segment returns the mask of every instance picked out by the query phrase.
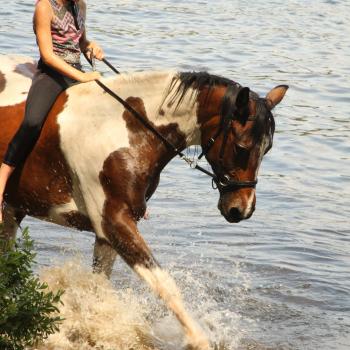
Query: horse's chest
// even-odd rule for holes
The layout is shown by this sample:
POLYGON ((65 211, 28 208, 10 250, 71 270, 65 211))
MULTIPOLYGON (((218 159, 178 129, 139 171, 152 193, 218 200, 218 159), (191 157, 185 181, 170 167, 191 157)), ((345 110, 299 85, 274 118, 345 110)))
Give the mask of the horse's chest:
MULTIPOLYGON (((103 213, 105 203, 109 195, 101 182, 101 175, 107 161, 113 153, 121 149, 130 149, 129 140, 127 128, 125 122, 121 117, 123 111, 118 104, 113 104, 113 108, 106 108, 110 105, 110 101, 104 101, 108 96, 101 96, 100 103, 96 106, 96 101, 92 101, 84 96, 84 91, 80 91, 85 87, 78 86, 67 91, 68 99, 64 109, 58 117, 59 130, 60 136, 60 146, 63 152, 71 170, 74 175, 73 180, 73 193, 83 199, 84 205, 91 220, 97 225, 97 229, 102 235, 101 220, 103 213)), ((122 159, 117 166, 122 166, 132 168, 133 164, 126 159, 122 159)), ((122 177, 119 178, 116 184, 118 187, 122 186, 122 177)))

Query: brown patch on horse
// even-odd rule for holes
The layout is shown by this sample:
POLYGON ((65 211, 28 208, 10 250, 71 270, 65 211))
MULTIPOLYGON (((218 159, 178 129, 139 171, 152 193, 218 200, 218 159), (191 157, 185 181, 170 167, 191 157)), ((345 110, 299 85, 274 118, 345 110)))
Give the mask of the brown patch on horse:
POLYGON ((217 87, 216 89, 212 89, 209 93, 209 88, 205 88, 200 91, 197 97, 197 101, 198 105, 197 115, 198 123, 202 125, 211 120, 214 116, 220 117, 222 100, 226 92, 227 87, 217 87))
MULTIPOLYGON (((47 216, 50 208, 53 206, 68 203, 72 197, 72 181, 69 167, 60 148, 59 132, 58 128, 57 119, 58 114, 62 111, 67 100, 67 95, 63 92, 58 98, 51 110, 45 123, 40 137, 34 149, 22 167, 16 169, 14 173, 11 177, 6 190, 6 200, 15 207, 25 210, 29 215, 38 216, 47 216)), ((0 109, 0 113, 6 113, 5 123, 6 127, 4 132, 0 131, 1 149, 3 155, 5 151, 4 145, 8 143, 16 131, 19 126, 24 114, 24 103, 19 105, 0 109)))
POLYGON ((69 227, 75 228, 82 231, 87 231, 94 232, 93 227, 90 219, 86 216, 80 213, 75 211, 70 211, 72 212, 60 214, 66 221, 69 227))
MULTIPOLYGON (((222 102, 228 87, 222 86, 216 88, 209 91, 209 88, 205 88, 201 90, 197 97, 198 109, 197 113, 198 123, 202 124, 209 121, 212 117, 216 116, 220 117, 221 109, 222 102)), ((248 104, 249 116, 256 116, 256 100, 250 99, 248 104)))
POLYGON ((0 94, 3 90, 4 91, 6 84, 6 80, 4 75, 0 70, 0 94))
MULTIPOLYGON (((158 185, 160 173, 169 160, 174 156, 160 140, 128 111, 126 109, 123 115, 128 130, 130 147, 117 150, 111 154, 105 161, 100 176, 100 181, 106 196, 103 215, 102 228, 113 246, 119 247, 118 253, 124 255, 131 251, 131 246, 137 246, 127 236, 127 226, 144 216, 146 208, 146 199, 150 198, 158 185), (125 217, 129 224, 124 226, 120 221, 121 216, 125 217)), ((170 124, 166 126, 157 127, 158 131, 177 146, 185 144, 185 137, 178 130, 178 124, 170 124)), ((139 254, 133 257, 122 256, 132 266, 148 258, 150 253, 141 236, 137 233, 137 243, 141 248, 139 254)), ((154 126, 148 119, 143 101, 139 98, 129 97, 126 101, 132 107, 147 121, 154 126)))
POLYGON ((23 103, 17 104, 12 106, 0 107, 0 126, 1 124, 0 133, 0 154, 1 160, 5 153, 8 144, 18 129, 23 118, 25 106, 25 102, 21 102, 23 103))
POLYGON ((32 79, 37 70, 37 68, 36 64, 29 62, 25 63, 19 64, 15 67, 14 72, 19 74, 27 78, 32 79))
MULTIPOLYGON (((149 130, 128 111, 126 109, 123 115, 129 134, 130 147, 121 149, 112 153, 105 161, 103 168, 100 174, 100 181, 106 193, 122 200, 126 200, 132 210, 132 214, 137 218, 143 217, 146 208, 145 197, 150 197, 155 189, 154 183, 158 184, 159 176, 161 171, 167 163, 174 155, 170 155, 166 146, 149 130), (131 161, 141 170, 136 173, 128 169, 127 162, 131 161), (132 187, 132 191, 128 191, 128 184, 132 187), (159 148, 161 148, 161 155, 159 158, 159 148)), ((185 139, 184 135, 181 136, 177 129, 178 125, 174 123, 166 126, 158 127, 159 132, 176 145, 185 145, 185 139)), ((143 101, 139 98, 130 97, 125 101, 147 120, 151 124, 146 113, 143 101)))

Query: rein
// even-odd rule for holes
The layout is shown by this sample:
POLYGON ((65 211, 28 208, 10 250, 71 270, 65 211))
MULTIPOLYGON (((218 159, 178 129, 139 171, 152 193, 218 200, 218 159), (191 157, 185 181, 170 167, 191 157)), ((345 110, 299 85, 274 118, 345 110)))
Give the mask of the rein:
MULTIPOLYGON (((96 79, 96 83, 106 92, 115 99, 121 104, 138 120, 149 130, 155 134, 166 146, 182 159, 189 164, 192 169, 196 169, 215 179, 217 178, 213 173, 207 170, 200 166, 194 161, 189 158, 182 152, 176 147, 167 139, 155 128, 138 112, 116 93, 110 89, 104 84, 100 81, 96 79)), ((107 59, 103 58, 102 61, 112 70, 117 74, 121 74, 107 59)), ((90 60, 87 56, 85 56, 88 61, 94 69, 95 65, 94 60, 90 60)))
MULTIPOLYGON (((187 163, 192 168, 200 171, 212 178, 212 186, 215 190, 217 188, 221 192, 228 192, 244 188, 255 188, 257 181, 239 181, 232 179, 228 173, 219 178, 213 173, 205 169, 197 164, 197 161, 190 159, 167 139, 138 112, 116 93, 109 88, 99 80, 95 82, 107 93, 121 104, 139 121, 149 130, 159 138, 166 146, 187 163)), ((199 159, 206 155, 222 132, 224 132, 224 137, 220 152, 220 163, 222 163, 224 151, 227 141, 229 127, 234 119, 234 114, 230 112, 229 116, 222 116, 221 125, 218 131, 213 138, 210 139, 207 146, 203 147, 203 151, 198 158, 199 159)), ((107 59, 103 58, 102 60, 111 70, 117 74, 121 74, 107 59)), ((90 50, 92 59, 90 59, 85 53, 85 57, 95 71, 95 62, 92 50, 90 50)), ((232 88, 228 87, 225 97, 232 92, 232 88)))

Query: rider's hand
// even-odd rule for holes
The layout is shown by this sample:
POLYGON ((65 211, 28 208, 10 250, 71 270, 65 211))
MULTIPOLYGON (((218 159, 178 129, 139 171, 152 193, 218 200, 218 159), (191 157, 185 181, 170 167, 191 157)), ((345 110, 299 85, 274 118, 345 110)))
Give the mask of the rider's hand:
POLYGON ((88 54, 89 59, 91 59, 91 52, 93 52, 93 55, 96 59, 101 60, 104 58, 104 53, 102 49, 97 43, 92 41, 92 42, 88 43, 90 44, 86 47, 87 56, 88 54))
POLYGON ((87 82, 91 81, 98 80, 101 78, 101 74, 100 73, 96 71, 91 71, 93 72, 88 72, 82 73, 81 78, 78 80, 81 82, 87 82))

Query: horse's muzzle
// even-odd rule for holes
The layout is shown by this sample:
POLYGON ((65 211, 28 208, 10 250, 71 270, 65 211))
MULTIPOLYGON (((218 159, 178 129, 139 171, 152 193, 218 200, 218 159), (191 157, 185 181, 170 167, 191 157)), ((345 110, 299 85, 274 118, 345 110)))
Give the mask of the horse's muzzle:
POLYGON ((231 223, 237 223, 243 220, 249 219, 252 215, 255 210, 255 196, 251 202, 243 201, 240 197, 239 199, 235 198, 235 200, 229 200, 230 195, 225 195, 219 198, 218 208, 226 220, 231 223))
POLYGON ((234 207, 229 210, 228 214, 224 215, 223 213, 223 215, 228 222, 233 223, 237 223, 243 220, 249 219, 252 215, 255 209, 254 207, 247 215, 242 214, 240 210, 237 208, 234 207))

